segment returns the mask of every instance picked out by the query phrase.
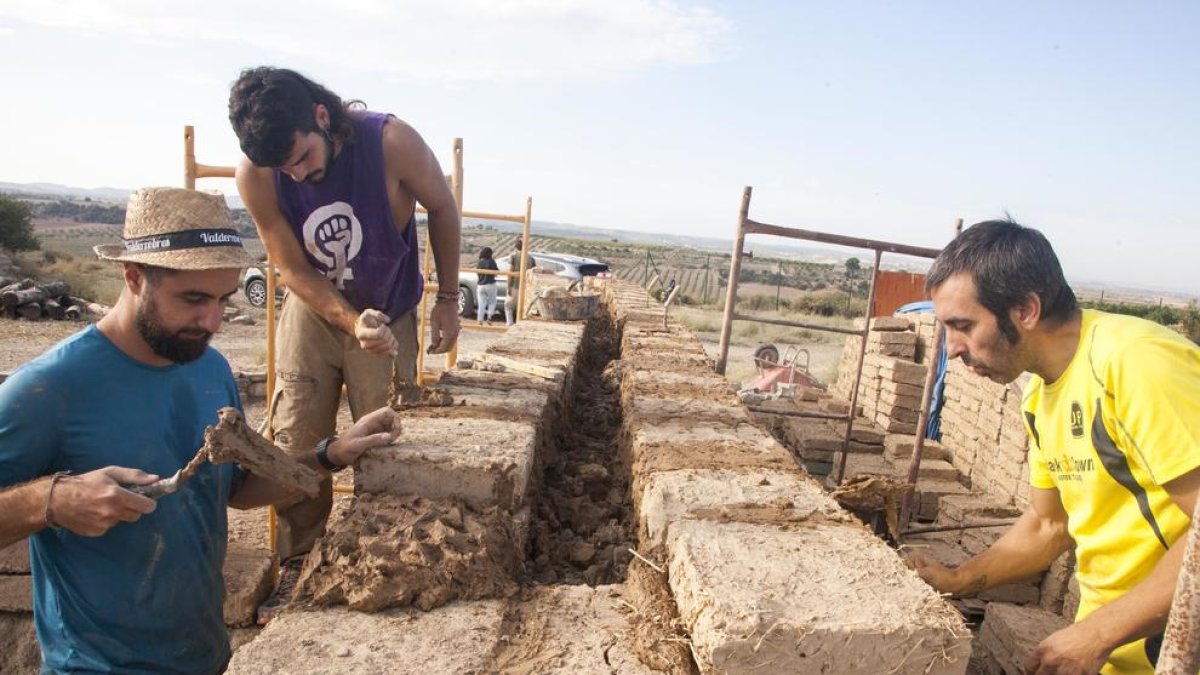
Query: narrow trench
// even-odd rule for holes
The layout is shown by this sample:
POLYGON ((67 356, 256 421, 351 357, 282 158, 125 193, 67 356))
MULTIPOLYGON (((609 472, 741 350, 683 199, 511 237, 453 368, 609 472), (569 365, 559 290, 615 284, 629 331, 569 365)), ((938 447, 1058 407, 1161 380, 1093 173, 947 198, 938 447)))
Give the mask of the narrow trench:
POLYGON ((617 444, 622 418, 618 375, 615 367, 620 355, 620 339, 609 317, 603 312, 587 325, 570 404, 554 442, 558 452, 545 464, 541 493, 533 525, 527 572, 533 583, 603 585, 623 582, 632 555, 628 549, 637 547, 632 515, 629 467, 622 464, 617 444))

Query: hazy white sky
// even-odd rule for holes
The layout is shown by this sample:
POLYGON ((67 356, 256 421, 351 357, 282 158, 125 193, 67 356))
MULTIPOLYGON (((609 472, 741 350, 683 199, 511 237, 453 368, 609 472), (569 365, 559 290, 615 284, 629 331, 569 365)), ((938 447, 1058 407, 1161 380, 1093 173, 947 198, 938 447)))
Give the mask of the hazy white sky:
MULTIPOLYGON (((414 124, 448 169, 452 137, 464 137, 467 210, 522 213, 526 194, 534 197, 534 218, 597 226, 731 238, 743 185, 756 188, 750 217, 773 223, 930 246, 945 244, 956 216, 969 223, 1009 213, 1048 234, 1071 278, 1199 293, 1195 257, 1200 247, 1200 3, 1190 2, 772 2, 693 2, 657 0, 364 0, 267 2, 139 0, 0 0, 0 60, 6 103, 0 107, 0 180, 130 188, 182 181, 182 126, 195 124, 200 162, 232 165, 240 154, 226 117, 228 87, 243 67, 267 64, 299 69, 346 98, 357 98, 414 124)), ((233 192, 228 180, 202 184, 233 192)))

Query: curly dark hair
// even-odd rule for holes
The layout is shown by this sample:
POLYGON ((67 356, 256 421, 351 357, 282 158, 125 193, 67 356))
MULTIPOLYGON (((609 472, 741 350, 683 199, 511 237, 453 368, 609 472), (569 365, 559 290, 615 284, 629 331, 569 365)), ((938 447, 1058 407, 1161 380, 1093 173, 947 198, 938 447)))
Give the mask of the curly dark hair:
POLYGON ((244 70, 232 87, 229 100, 229 118, 244 153, 258 167, 278 167, 285 163, 294 143, 295 133, 321 132, 314 115, 314 105, 323 104, 329 112, 331 134, 344 142, 353 142, 353 124, 347 112, 362 105, 361 101, 352 100, 346 102, 325 87, 290 69, 262 66, 244 70))
POLYGON ((941 251, 926 278, 925 291, 929 292, 958 272, 971 273, 976 286, 977 300, 997 318, 1000 330, 1010 344, 1016 344, 1018 333, 1008 313, 1009 309, 1025 301, 1031 293, 1038 295, 1042 305, 1041 317, 1049 322, 1062 323, 1071 317, 1078 308, 1076 297, 1065 279, 1061 266, 1049 241, 1037 230, 1019 224, 1010 219, 979 222, 964 231, 941 251))

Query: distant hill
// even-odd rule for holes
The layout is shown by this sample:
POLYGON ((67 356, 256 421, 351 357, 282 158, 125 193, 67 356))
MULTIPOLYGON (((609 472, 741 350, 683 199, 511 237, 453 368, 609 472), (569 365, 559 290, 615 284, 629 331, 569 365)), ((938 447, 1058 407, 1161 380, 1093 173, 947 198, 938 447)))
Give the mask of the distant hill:
POLYGON ((106 187, 89 189, 72 187, 53 183, 18 183, 0 182, 0 193, 4 193, 24 196, 64 198, 81 200, 88 199, 96 201, 120 203, 124 204, 128 199, 131 190, 106 187))
MULTIPOLYGON (((36 198, 47 198, 96 201, 117 204, 124 206, 133 190, 107 187, 95 188, 80 188, 51 183, 14 183, 0 181, 0 193, 36 198)), ((240 209, 245 207, 237 195, 224 195, 230 209, 240 209)))
MULTIPOLYGON (((540 235, 593 240, 604 239, 620 242, 661 246, 724 254, 729 255, 732 251, 733 239, 678 235, 664 233, 644 232, 536 220, 532 223, 534 231, 540 235)), ((836 249, 787 243, 781 240, 781 244, 758 241, 746 247, 746 251, 756 251, 759 255, 768 254, 772 257, 785 257, 814 262, 840 263, 855 254, 836 249)), ((523 228, 520 224, 503 221, 494 221, 467 217, 463 219, 463 227, 486 226, 505 232, 519 232, 523 228)))
MULTIPOLYGON (((732 249, 732 239, 637 231, 535 220, 532 227, 538 235, 593 240, 602 240, 686 249, 728 255, 732 249)), ((783 239, 754 240, 746 249, 761 258, 778 258, 841 265, 850 257, 858 257, 865 267, 870 265, 869 252, 791 242, 783 239)), ((125 205, 131 190, 107 187, 88 189, 50 183, 13 183, 0 181, 0 192, 32 198, 91 200, 125 205)), ((1070 280, 1085 295, 1098 295, 1103 291, 1130 298, 1166 298, 1169 303, 1184 304, 1197 298, 1194 294, 1175 289, 1147 289, 1121 288, 1111 284, 1089 280, 1070 280)), ((896 269, 922 273, 929 267, 927 262, 917 259, 888 256, 882 265, 883 269, 896 269)), ((504 232, 520 232, 521 225, 504 221, 495 221, 468 217, 463 220, 464 227, 485 226, 504 232)), ((226 202, 233 211, 244 210, 244 205, 237 195, 226 195, 226 202)), ((248 233, 253 233, 253 229, 244 213, 235 214, 248 233)))

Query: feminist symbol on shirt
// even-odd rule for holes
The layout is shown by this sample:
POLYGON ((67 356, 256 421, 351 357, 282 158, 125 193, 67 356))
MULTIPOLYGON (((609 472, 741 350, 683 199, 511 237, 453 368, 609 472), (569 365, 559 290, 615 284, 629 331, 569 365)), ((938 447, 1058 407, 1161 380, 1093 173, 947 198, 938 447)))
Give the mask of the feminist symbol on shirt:
POLYGON ((338 201, 321 207, 313 211, 305 222, 303 229, 304 245, 309 254, 321 265, 326 276, 340 290, 345 288, 345 281, 355 279, 349 264, 360 252, 362 245, 362 227, 349 203, 338 201))

